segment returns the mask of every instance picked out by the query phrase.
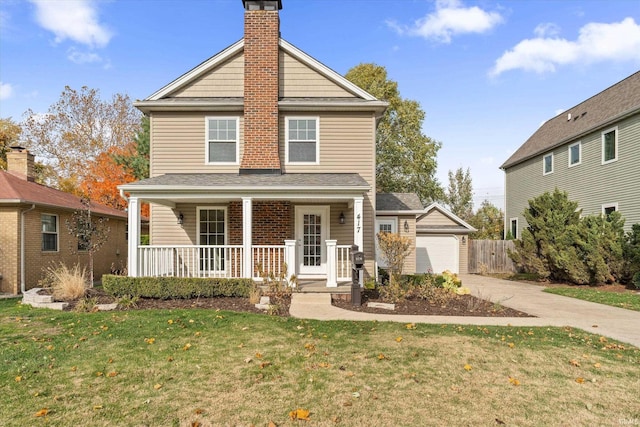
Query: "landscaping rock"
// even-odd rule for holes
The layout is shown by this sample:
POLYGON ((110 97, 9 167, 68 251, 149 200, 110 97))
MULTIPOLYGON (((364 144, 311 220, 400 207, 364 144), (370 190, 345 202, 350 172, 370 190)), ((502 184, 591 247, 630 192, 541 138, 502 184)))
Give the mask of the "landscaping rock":
POLYGON ((378 308, 392 311, 395 310, 395 304, 386 303, 374 302, 368 302, 367 305, 370 308, 378 308))

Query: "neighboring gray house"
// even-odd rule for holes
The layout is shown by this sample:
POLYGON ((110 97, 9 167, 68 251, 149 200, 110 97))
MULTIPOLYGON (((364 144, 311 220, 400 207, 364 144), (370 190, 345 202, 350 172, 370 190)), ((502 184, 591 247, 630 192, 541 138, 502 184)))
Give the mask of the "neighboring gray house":
POLYGON ((625 230, 630 230, 632 224, 640 223, 640 71, 632 75, 544 123, 501 167, 506 173, 505 233, 510 231, 515 238, 520 238, 521 232, 527 225, 522 215, 530 199, 557 188, 568 193, 570 199, 578 203, 583 215, 606 214, 618 210, 625 219, 625 230))

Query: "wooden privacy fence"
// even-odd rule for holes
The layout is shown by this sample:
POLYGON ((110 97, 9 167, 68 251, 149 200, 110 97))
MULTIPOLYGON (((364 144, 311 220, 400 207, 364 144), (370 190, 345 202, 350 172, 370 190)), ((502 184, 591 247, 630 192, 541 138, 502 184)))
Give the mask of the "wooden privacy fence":
POLYGON ((517 272, 515 265, 508 255, 507 250, 514 250, 514 242, 511 240, 476 240, 470 239, 468 250, 468 273, 513 273, 517 272))

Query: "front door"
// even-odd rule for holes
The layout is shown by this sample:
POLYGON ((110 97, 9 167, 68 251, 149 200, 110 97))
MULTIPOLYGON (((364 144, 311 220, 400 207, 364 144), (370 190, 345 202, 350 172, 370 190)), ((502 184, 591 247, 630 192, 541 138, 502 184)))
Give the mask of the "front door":
POLYGON ((397 233, 397 218, 389 217, 381 217, 376 219, 376 236, 375 240, 376 256, 376 260, 380 268, 387 268, 387 260, 381 254, 378 243, 378 234, 382 232, 393 233, 397 233))
POLYGON ((296 209, 296 230, 298 270, 298 275, 310 277, 321 277, 326 275, 326 241, 329 231, 329 216, 330 210, 329 206, 298 206, 296 209))

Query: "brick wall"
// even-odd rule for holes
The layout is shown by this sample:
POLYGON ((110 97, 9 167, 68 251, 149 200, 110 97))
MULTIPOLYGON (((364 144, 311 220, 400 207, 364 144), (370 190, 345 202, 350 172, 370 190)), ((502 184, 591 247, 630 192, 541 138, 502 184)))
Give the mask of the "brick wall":
MULTIPOLYGON (((252 220, 252 244, 257 245, 283 245, 285 240, 294 238, 294 225, 293 210, 290 201, 253 201, 252 220)), ((229 223, 229 245, 241 245, 243 228, 242 219, 242 206, 241 202, 231 202, 228 207, 229 223)))
MULTIPOLYGON (((25 214, 25 284, 27 289, 36 287, 44 275, 44 271, 47 267, 56 265, 62 262, 69 266, 79 263, 83 266, 88 265, 89 258, 87 253, 77 253, 77 240, 69 234, 64 222, 71 217, 71 212, 60 209, 45 209, 37 208, 25 214), (42 252, 41 215, 44 213, 58 215, 58 252, 42 252)), ((15 294, 20 292, 20 208, 13 208, 0 210, 0 249, 1 255, 0 268, 3 278, 0 282, 0 291, 15 294)), ((111 231, 109 239, 94 256, 94 271, 95 279, 99 280, 102 275, 110 272, 112 264, 117 268, 121 266, 126 267, 127 257, 126 220, 110 219, 108 223, 111 231)))
POLYGON ((240 168, 247 169, 280 169, 280 163, 278 145, 278 74, 279 60, 278 56, 279 30, 279 16, 278 11, 255 10, 245 12, 244 37, 244 151, 240 168))

